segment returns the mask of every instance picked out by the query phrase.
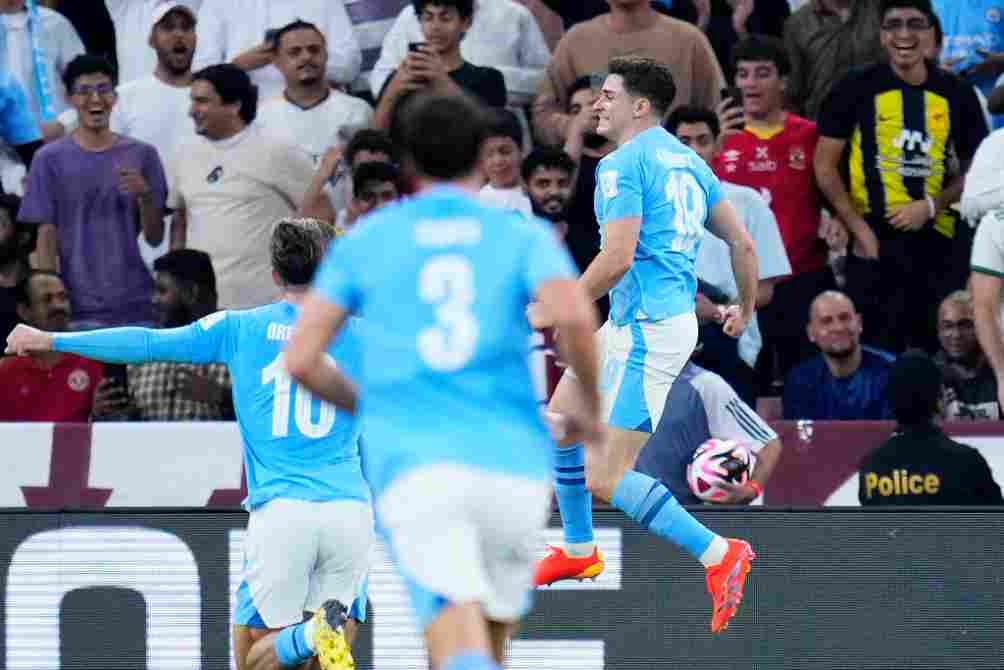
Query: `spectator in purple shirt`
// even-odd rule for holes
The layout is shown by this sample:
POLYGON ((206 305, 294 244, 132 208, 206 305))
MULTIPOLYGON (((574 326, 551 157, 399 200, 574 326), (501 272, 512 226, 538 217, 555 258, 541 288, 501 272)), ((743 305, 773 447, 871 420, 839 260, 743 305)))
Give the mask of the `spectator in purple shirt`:
POLYGON ((144 264, 137 243, 137 227, 152 246, 159 244, 164 234, 162 215, 167 189, 163 168, 154 146, 111 132, 109 125, 110 114, 116 102, 115 69, 104 57, 83 54, 69 63, 64 73, 66 88, 79 119, 79 127, 68 136, 45 146, 35 157, 30 170, 19 220, 38 225, 38 268, 61 272, 71 295, 75 329, 115 325, 152 323, 152 277, 144 264))

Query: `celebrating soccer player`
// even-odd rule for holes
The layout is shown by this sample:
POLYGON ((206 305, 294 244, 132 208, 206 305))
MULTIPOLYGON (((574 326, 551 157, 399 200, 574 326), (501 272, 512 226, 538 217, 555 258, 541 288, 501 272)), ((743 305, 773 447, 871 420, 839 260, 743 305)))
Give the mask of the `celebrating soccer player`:
MULTIPOLYGON (((681 547, 704 565, 713 602, 712 631, 721 631, 737 610, 753 552, 747 542, 719 537, 684 510, 661 482, 631 469, 643 445, 658 425, 670 387, 689 358, 697 340, 695 256, 706 227, 728 244, 741 301, 726 313, 724 332, 738 338, 755 311, 757 264, 753 243, 731 204, 723 198, 719 182, 705 162, 659 125, 676 95, 670 70, 651 58, 625 57, 613 59, 595 107, 599 117, 597 132, 617 145, 617 149, 602 159, 597 168, 596 212, 601 228, 601 250, 579 281, 593 301, 610 294, 610 318, 600 330, 602 417, 609 427, 605 440, 584 449, 571 430, 556 454, 555 490, 564 526, 565 547, 550 547, 536 574, 537 584, 598 576, 605 567, 593 537, 591 492, 607 500, 655 534, 681 547)), ((562 415, 576 408, 579 380, 566 372, 553 395, 549 410, 562 415)), ((536 326, 549 325, 545 310, 537 310, 536 326)))
MULTIPOLYGON (((239 670, 271 670, 298 665, 316 655, 326 670, 347 670, 354 667, 349 648, 358 622, 365 618, 364 579, 374 538, 369 488, 362 475, 358 444, 359 428, 355 418, 317 399, 287 376, 282 353, 328 238, 326 224, 308 219, 284 219, 276 226, 271 241, 272 275, 284 294, 281 301, 251 310, 215 312, 188 326, 173 329, 117 328, 75 333, 49 333, 19 324, 7 339, 7 352, 20 355, 50 351, 70 352, 106 362, 135 363, 162 361, 227 364, 233 380, 234 403, 243 440, 248 496, 244 503, 250 514, 245 543, 245 574, 237 593, 233 644, 239 670), (313 617, 303 622, 304 612, 318 610, 313 617), (351 613, 341 603, 352 604, 351 613)), ((351 374, 358 369, 358 335, 352 326, 325 353, 351 374)))
POLYGON ((533 545, 549 514, 551 442, 534 393, 526 346, 531 332, 524 311, 534 296, 552 315, 561 332, 558 346, 582 381, 570 427, 596 437, 600 431, 593 307, 576 281, 572 262, 546 222, 478 203, 478 155, 484 127, 483 112, 467 97, 420 94, 404 105, 398 137, 406 156, 404 164, 419 185, 420 195, 375 211, 331 247, 286 353, 291 374, 324 398, 352 409, 356 406, 356 391, 322 353, 350 313, 361 313, 371 329, 363 346, 362 411, 366 427, 364 454, 378 521, 406 584, 435 670, 498 670, 502 661, 505 639, 529 607, 533 572, 533 545))

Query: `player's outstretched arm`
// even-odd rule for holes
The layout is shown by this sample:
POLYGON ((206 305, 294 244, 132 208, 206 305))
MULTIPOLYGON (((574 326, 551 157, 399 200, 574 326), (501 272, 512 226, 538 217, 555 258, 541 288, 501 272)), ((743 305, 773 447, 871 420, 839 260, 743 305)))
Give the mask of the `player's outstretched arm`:
POLYGON ((329 343, 348 320, 348 311, 328 301, 313 290, 304 301, 302 312, 284 355, 285 364, 290 375, 321 399, 354 414, 357 406, 357 392, 354 384, 337 369, 327 353, 329 343))
POLYGON ((733 270, 739 295, 739 312, 732 311, 727 314, 724 329, 725 333, 733 337, 739 337, 753 316, 756 306, 759 270, 754 242, 749 233, 740 221, 738 214, 733 205, 727 199, 720 199, 711 212, 710 231, 729 245, 733 270))
POLYGON ((180 328, 166 329, 156 329, 133 327, 110 328, 72 333, 48 333, 20 323, 8 336, 5 354, 27 355, 49 351, 72 353, 95 360, 113 363, 140 363, 154 361, 191 362, 196 363, 211 362, 216 358, 196 355, 200 339, 199 326, 194 324, 180 328))

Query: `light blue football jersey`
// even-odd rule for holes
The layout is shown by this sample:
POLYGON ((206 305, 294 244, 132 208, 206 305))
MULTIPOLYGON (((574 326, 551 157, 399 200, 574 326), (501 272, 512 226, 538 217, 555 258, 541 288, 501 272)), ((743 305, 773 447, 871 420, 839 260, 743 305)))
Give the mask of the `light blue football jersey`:
POLYGON ((696 294, 695 258, 712 210, 722 197, 718 179, 703 160, 662 127, 653 127, 639 134, 600 161, 596 169, 595 211, 600 230, 602 248, 609 223, 629 217, 641 217, 641 227, 632 267, 610 291, 610 320, 621 326, 637 321, 657 321, 694 311, 696 294))
MULTIPOLYGON (((977 49, 985 49, 991 52, 1004 52, 1004 3, 1000 0, 933 0, 932 5, 941 22, 944 35, 941 57, 946 60, 962 57, 962 61, 952 68, 957 72, 983 62, 984 58, 977 53, 977 49)), ((997 78, 997 74, 988 74, 969 78, 985 95, 989 95, 997 78)))
MULTIPOLYGON (((317 399, 289 377, 281 357, 300 309, 284 301, 253 309, 213 313, 188 326, 171 329, 118 328, 55 335, 54 348, 102 360, 129 363, 156 361, 226 364, 231 374, 235 410, 244 445, 244 460, 248 490, 244 506, 250 510, 276 498, 322 501, 341 499, 370 500, 370 491, 362 473, 359 445, 359 426, 357 418, 317 399)), ((351 378, 360 375, 359 324, 353 321, 332 345, 328 353, 351 378)))
POLYGON ((576 277, 572 261, 546 222, 480 204, 475 198, 453 187, 439 186, 420 195, 380 209, 332 244, 315 281, 315 289, 327 300, 362 317, 369 327, 363 348, 361 411, 365 429, 363 445, 367 479, 377 495, 403 473, 426 465, 450 463, 546 481, 550 476, 550 438, 539 412, 526 348, 531 332, 524 310, 539 286, 549 280, 576 277))

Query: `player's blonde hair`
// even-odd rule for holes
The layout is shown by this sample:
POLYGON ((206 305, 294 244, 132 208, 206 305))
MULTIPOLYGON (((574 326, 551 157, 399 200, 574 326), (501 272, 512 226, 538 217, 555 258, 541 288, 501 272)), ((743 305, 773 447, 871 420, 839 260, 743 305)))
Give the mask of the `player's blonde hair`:
POLYGON ((311 282, 329 241, 336 236, 334 228, 326 222, 312 218, 285 217, 277 222, 273 231, 270 246, 270 252, 272 267, 286 285, 303 286, 311 282))

